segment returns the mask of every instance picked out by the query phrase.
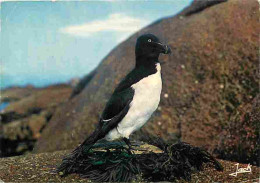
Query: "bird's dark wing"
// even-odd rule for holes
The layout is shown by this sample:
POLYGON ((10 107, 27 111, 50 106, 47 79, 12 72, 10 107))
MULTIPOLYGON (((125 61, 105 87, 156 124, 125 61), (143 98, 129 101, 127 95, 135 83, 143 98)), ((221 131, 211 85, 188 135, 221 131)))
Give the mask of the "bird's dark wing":
POLYGON ((100 119, 97 127, 93 133, 82 143, 85 144, 92 144, 99 140, 100 139, 104 138, 110 130, 114 129, 118 124, 125 116, 130 108, 130 104, 132 101, 134 93, 134 90, 131 88, 127 88, 127 89, 121 92, 114 92, 107 104, 100 119))
POLYGON ((122 120, 122 119, 126 114, 127 113, 134 95, 134 90, 130 87, 120 91, 115 91, 112 95, 110 99, 107 103, 102 115, 100 122, 107 123, 111 123, 111 121, 115 121, 115 119, 119 119, 122 120))

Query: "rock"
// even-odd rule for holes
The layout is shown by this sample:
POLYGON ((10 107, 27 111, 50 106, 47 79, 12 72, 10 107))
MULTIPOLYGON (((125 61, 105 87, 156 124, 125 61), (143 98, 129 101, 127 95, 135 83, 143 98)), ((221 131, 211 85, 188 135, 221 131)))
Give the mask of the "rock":
POLYGON ((25 97, 30 95, 33 92, 37 90, 37 89, 30 85, 25 86, 27 87, 12 87, 2 90, 1 91, 1 101, 4 102, 11 102, 19 100, 25 97))
POLYGON ((57 106, 68 100, 71 94, 72 88, 68 85, 62 84, 40 88, 34 88, 30 87, 22 88, 10 88, 4 91, 4 99, 9 96, 11 96, 12 99, 16 97, 15 101, 13 100, 7 108, 1 114, 0 132, 1 130, 0 142, 1 146, 0 151, 0 157, 7 156, 20 155, 24 153, 33 149, 35 142, 41 135, 42 131, 45 127, 51 118, 57 106), (15 91, 17 93, 15 96, 15 91))
POLYGON ((193 14, 195 14, 199 12, 204 10, 205 9, 217 4, 222 3, 228 1, 226 0, 213 0, 215 1, 210 0, 206 0, 202 1, 198 0, 194 0, 192 3, 192 5, 184 9, 180 14, 181 15, 185 16, 189 16, 193 14))
POLYGON ((24 114, 20 114, 13 111, 9 111, 11 112, 0 113, 1 121, 2 124, 5 124, 11 122, 11 121, 20 119, 26 117, 26 115, 24 114))
POLYGON ((96 70, 94 70, 88 74, 81 79, 75 86, 73 89, 72 93, 70 97, 71 98, 72 98, 80 93, 87 85, 95 75, 96 74, 96 70))
MULTIPOLYGON (((63 178, 61 178, 58 174, 53 172, 59 163, 60 165, 62 157, 72 151, 58 151, 50 153, 30 154, 21 156, 6 158, 0 158, 0 181, 7 182, 17 182, 15 181, 24 182, 86 182, 87 180, 79 177, 79 175, 75 174, 71 174, 63 178)), ((236 168, 236 162, 231 162, 227 161, 219 160, 224 168, 223 172, 215 170, 211 167, 205 165, 203 171, 196 173, 192 175, 191 183, 200 182, 234 182, 247 181, 251 182, 259 180, 258 176, 258 172, 260 171, 259 167, 252 166, 252 173, 246 173, 240 174, 236 177, 231 176, 228 174, 235 172, 236 168)), ((239 167, 246 167, 246 164, 240 164, 239 167)), ((181 180, 176 181, 185 183, 187 181, 181 180)))
POLYGON ((31 115, 31 116, 20 120, 12 121, 13 122, 3 126, 3 134, 5 138, 8 138, 13 140, 18 138, 23 139, 28 135, 31 134, 31 138, 37 139, 39 137, 38 133, 39 134, 44 125, 46 125, 47 121, 47 119, 46 119, 49 114, 49 112, 48 111, 44 111, 39 115, 31 115))
MULTIPOLYGON (((229 0, 229 1, 211 6, 188 16, 180 14, 173 17, 163 19, 141 30, 115 48, 102 62, 98 67, 94 76, 79 94, 57 109, 49 124, 45 129, 36 146, 36 152, 52 151, 70 148, 74 148, 77 144, 81 142, 93 131, 106 102, 117 84, 134 66, 134 49, 136 38, 142 34, 150 32, 160 37, 163 43, 168 43, 172 49, 171 57, 161 55, 160 59, 163 63, 162 67, 163 85, 162 96, 160 104, 160 110, 156 111, 149 123, 144 126, 143 131, 155 134, 160 134, 165 139, 183 140, 197 146, 203 146, 212 152, 218 145, 221 133, 226 127, 228 121, 241 105, 251 102, 258 92, 258 72, 259 22, 259 6, 257 1, 245 1, 229 0)), ((140 135, 139 131, 136 138, 140 135)))
POLYGON ((44 129, 48 122, 49 116, 52 114, 48 111, 44 111, 39 114, 34 114, 28 117, 17 120, 15 120, 7 124, 2 125, 2 127, 0 139, 1 146, 0 153, 0 157, 23 154, 24 152, 32 150, 36 140, 41 136, 41 133, 43 129, 44 129))
POLYGON ((60 85, 53 85, 43 88, 38 88, 29 94, 12 103, 5 109, 5 113, 13 111, 20 114, 28 114, 34 113, 42 109, 50 109, 57 106, 61 103, 66 101, 69 97, 72 91, 72 88, 68 85, 62 84, 58 84, 60 85))
POLYGON ((219 157, 223 159, 234 160, 238 159, 242 162, 250 162, 251 164, 259 166, 260 164, 260 134, 259 128, 260 130, 260 94, 258 94, 253 101, 247 104, 239 106, 238 110, 236 112, 232 117, 228 123, 227 127, 222 133, 222 138, 220 139, 219 146, 216 151, 219 157))

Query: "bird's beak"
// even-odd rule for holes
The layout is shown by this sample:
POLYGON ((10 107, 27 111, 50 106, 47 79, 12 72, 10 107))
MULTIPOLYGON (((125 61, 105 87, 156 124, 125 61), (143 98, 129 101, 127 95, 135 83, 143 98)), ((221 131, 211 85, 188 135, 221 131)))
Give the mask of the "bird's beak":
POLYGON ((158 50, 160 50, 161 53, 166 54, 170 54, 171 52, 171 50, 169 46, 167 45, 161 44, 163 43, 159 43, 155 42, 157 43, 153 42, 155 43, 158 50))

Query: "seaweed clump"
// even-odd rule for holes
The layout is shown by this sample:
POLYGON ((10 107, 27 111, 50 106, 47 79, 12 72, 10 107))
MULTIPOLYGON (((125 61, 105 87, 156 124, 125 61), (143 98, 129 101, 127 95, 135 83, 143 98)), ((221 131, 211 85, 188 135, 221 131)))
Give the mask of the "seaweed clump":
POLYGON ((181 142, 174 144, 167 143, 161 139, 155 139, 152 144, 161 149, 161 153, 157 153, 149 151, 145 151, 140 154, 134 153, 127 148, 121 145, 115 145, 108 148, 107 146, 100 150, 100 144, 98 148, 94 146, 87 152, 83 153, 76 158, 70 158, 71 156, 65 157, 57 170, 62 177, 72 173, 80 174, 82 177, 99 182, 127 182, 139 179, 149 181, 173 181, 177 179, 183 179, 189 181, 191 178, 192 173, 202 170, 202 165, 206 163, 210 164, 218 170, 223 170, 223 168, 217 160, 207 152, 201 148, 195 147, 187 143, 181 142))

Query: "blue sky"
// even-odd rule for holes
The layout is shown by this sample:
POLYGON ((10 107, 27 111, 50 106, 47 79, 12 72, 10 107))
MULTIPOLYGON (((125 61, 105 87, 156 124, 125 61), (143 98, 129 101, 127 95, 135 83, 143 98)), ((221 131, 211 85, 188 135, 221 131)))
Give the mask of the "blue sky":
POLYGON ((6 87, 16 85, 22 86, 27 84, 31 84, 40 87, 55 83, 65 82, 75 77, 82 77, 96 67, 100 62, 115 46, 140 29, 163 17, 172 16, 177 13, 190 4, 192 0, 152 1, 112 1, 83 1, 27 2, 1 2, 1 71, 1 87, 6 87))

